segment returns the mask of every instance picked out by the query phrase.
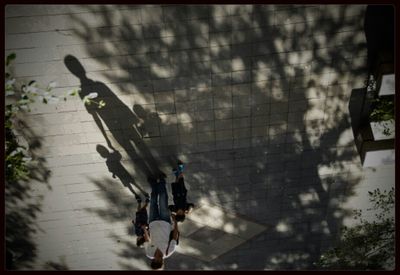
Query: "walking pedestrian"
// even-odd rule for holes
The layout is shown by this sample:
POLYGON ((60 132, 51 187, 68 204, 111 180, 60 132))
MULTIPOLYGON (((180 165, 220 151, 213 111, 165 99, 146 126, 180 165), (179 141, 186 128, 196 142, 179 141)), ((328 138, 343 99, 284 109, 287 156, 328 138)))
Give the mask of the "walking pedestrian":
POLYGON ((164 263, 164 259, 172 255, 175 251, 179 236, 178 226, 174 216, 172 217, 173 223, 171 223, 171 214, 168 208, 168 196, 166 188, 165 175, 161 175, 158 182, 155 178, 148 178, 152 189, 150 203, 149 224, 149 228, 144 230, 144 235, 145 241, 144 245, 147 257, 151 259, 151 265, 152 269, 160 269, 164 263))
POLYGON ((185 166, 182 162, 178 162, 177 168, 173 169, 175 176, 175 182, 171 183, 173 197, 174 205, 169 205, 170 211, 175 214, 176 222, 182 222, 185 220, 186 214, 189 214, 194 207, 194 203, 187 203, 187 190, 185 186, 183 171, 185 166))
POLYGON ((145 234, 144 230, 148 228, 148 220, 147 207, 150 200, 149 199, 148 194, 145 199, 145 203, 142 207, 141 204, 142 201, 141 198, 137 198, 138 205, 135 217, 135 220, 131 220, 134 225, 135 233, 137 237, 137 242, 136 242, 138 247, 141 247, 145 241, 145 234))

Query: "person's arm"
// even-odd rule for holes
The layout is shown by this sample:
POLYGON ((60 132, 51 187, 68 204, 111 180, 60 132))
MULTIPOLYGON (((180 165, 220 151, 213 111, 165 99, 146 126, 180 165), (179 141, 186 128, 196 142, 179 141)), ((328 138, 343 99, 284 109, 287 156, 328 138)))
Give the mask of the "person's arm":
POLYGON ((174 214, 176 212, 175 205, 169 205, 168 207, 172 214, 173 213, 174 214))
POLYGON ((144 236, 145 242, 149 242, 150 240, 150 239, 147 228, 146 229, 146 225, 142 225, 142 228, 144 232, 144 236))
POLYGON ((178 240, 179 235, 178 224, 178 223, 175 218, 175 215, 172 215, 172 220, 173 218, 174 224, 173 234, 172 236, 173 240, 178 240))
POLYGON ((112 145, 106 133, 100 118, 99 117, 97 113, 97 112, 94 111, 90 113, 92 114, 92 115, 96 124, 100 130, 106 140, 107 144, 109 148, 115 151, 114 147, 112 145))

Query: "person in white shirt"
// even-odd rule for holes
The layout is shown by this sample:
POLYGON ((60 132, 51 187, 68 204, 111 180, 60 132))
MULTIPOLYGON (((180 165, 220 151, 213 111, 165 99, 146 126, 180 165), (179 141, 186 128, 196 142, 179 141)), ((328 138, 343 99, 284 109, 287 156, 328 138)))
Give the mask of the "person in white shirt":
POLYGON ((144 245, 147 257, 151 259, 151 265, 152 269, 159 269, 163 266, 165 257, 167 258, 174 253, 179 235, 177 223, 175 220, 175 216, 172 216, 173 224, 171 224, 171 214, 168 205, 168 196, 166 188, 166 183, 163 176, 158 182, 153 178, 148 178, 152 189, 150 203, 149 224, 149 228, 148 230, 143 226, 145 241, 144 245))

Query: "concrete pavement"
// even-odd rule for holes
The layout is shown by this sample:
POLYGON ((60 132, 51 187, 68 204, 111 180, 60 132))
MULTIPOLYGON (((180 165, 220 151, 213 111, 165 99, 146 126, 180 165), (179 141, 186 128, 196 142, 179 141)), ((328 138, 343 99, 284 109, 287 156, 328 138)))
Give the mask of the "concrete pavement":
MULTIPOLYGON (((200 247, 210 247, 229 234, 209 229, 203 233, 195 230, 184 239, 184 247, 166 261, 166 270, 200 269, 257 269, 309 269, 320 253, 332 243, 342 223, 357 204, 351 202, 365 195, 372 169, 362 169, 351 129, 348 106, 351 90, 363 87, 366 74, 366 45, 363 25, 364 5, 211 5, 207 6, 121 5, 7 5, 6 10, 6 53, 14 52, 18 55, 14 65, 15 75, 20 80, 36 80, 44 86, 51 81, 57 81, 55 92, 61 95, 66 91, 77 88, 98 93, 107 105, 95 115, 87 110, 78 96, 56 106, 35 104, 26 118, 27 129, 42 142, 36 152, 45 158, 44 168, 51 171, 47 186, 39 181, 32 181, 30 195, 38 206, 36 222, 41 229, 31 235, 38 251, 29 269, 43 269, 46 262, 62 263, 70 269, 150 269, 143 250, 136 247, 130 224, 136 205, 133 193, 122 183, 131 181, 135 193, 149 192, 144 170, 158 168, 174 179, 170 171, 177 158, 187 163, 186 176, 190 200, 201 207, 204 200, 225 212, 215 222, 227 223, 230 214, 242 217, 233 228, 239 225, 242 220, 263 229, 212 257, 202 250, 190 253, 200 247), (100 145, 108 148, 107 139, 122 156, 111 162, 119 166, 116 179, 109 172, 110 167, 96 149, 100 145), (86 72, 73 75, 65 59, 68 55, 77 59, 86 72), (103 134, 95 122, 95 116, 104 128, 103 134)), ((379 177, 386 175, 388 186, 394 184, 394 167, 385 167, 379 177)))

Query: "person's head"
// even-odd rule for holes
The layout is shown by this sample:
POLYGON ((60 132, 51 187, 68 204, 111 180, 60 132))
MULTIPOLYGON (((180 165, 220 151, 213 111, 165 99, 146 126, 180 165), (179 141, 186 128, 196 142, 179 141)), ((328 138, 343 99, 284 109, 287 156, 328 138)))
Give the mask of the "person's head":
POLYGON ((137 239, 136 243, 138 247, 140 247, 144 244, 145 240, 144 236, 138 236, 137 239))
POLYGON ((186 216, 185 210, 181 209, 179 209, 176 211, 175 220, 178 222, 183 222, 185 219, 185 214, 186 216))
POLYGON ((84 68, 77 58, 71 55, 67 55, 64 59, 64 62, 69 71, 77 77, 81 79, 87 78, 86 77, 86 72, 84 68))
POLYGON ((110 154, 110 153, 107 148, 101 145, 97 145, 96 148, 97 152, 104 158, 108 158, 110 154))
POLYGON ((158 249, 157 248, 154 254, 154 257, 151 262, 151 268, 155 270, 158 269, 162 268, 164 261, 162 252, 158 249))
POLYGON ((146 119, 147 114, 146 110, 140 105, 139 104, 135 104, 133 107, 133 111, 135 112, 137 116, 144 119, 145 117, 146 119))

